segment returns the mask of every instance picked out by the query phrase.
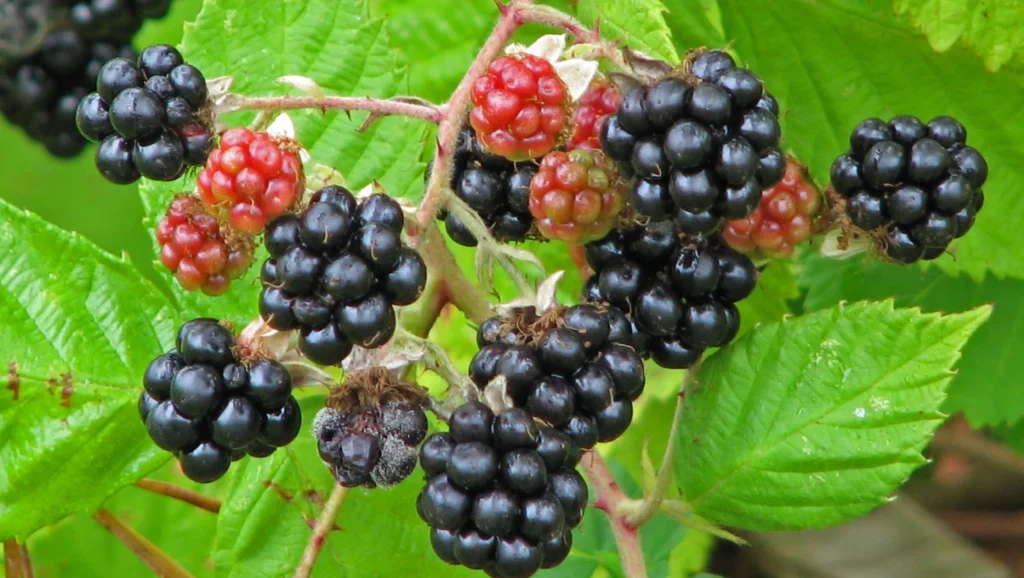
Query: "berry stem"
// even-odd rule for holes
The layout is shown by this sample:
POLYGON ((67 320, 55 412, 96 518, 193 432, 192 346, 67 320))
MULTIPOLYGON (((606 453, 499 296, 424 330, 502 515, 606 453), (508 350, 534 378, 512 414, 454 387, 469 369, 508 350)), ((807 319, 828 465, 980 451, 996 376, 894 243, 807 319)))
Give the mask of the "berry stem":
POLYGON ((27 547, 23 544, 19 544, 14 538, 4 541, 4 551, 5 571, 7 578, 34 578, 34 573, 31 561, 27 547))
MULTIPOLYGON (((492 315, 487 294, 479 287, 470 281, 456 261, 451 251, 437 228, 431 228, 423 232, 424 238, 420 248, 420 253, 427 265, 428 275, 428 286, 420 301, 426 301, 425 309, 438 308, 428 323, 431 326, 445 303, 451 302, 473 322, 479 324, 492 315), (438 295, 428 295, 432 287, 438 295), (438 302, 431 305, 431 297, 438 302)), ((423 319, 403 317, 407 331, 424 338, 429 332, 430 327, 425 327, 427 310, 420 315, 423 319)))
POLYGON ((433 168, 426 187, 426 192, 417 214, 417 220, 424 229, 435 225, 434 221, 437 212, 447 204, 450 197, 454 197, 449 188, 454 160, 453 153, 456 147, 460 131, 467 119, 472 86, 486 71, 491 62, 499 56, 515 31, 523 23, 519 16, 521 12, 532 4, 534 0, 512 0, 507 5, 498 5, 501 12, 498 22, 465 75, 449 99, 443 117, 439 123, 436 153, 433 168))
POLYGON ((141 479, 134 484, 140 488, 148 491, 167 496, 187 503, 209 512, 216 513, 220 512, 221 502, 215 499, 183 487, 168 483, 149 479, 141 479))
POLYGON ((376 117, 396 115, 418 118, 438 124, 445 116, 443 106, 420 104, 394 99, 376 99, 368 97, 341 97, 329 96, 323 97, 303 96, 263 97, 240 97, 227 102, 223 109, 218 110, 218 115, 241 110, 257 110, 263 112, 273 112, 298 109, 319 109, 325 112, 329 110, 366 111, 376 117))
POLYGON ((301 561, 294 574, 294 578, 308 578, 311 574, 317 558, 327 539, 328 534, 333 530, 341 508, 349 489, 339 484, 334 488, 321 514, 318 518, 311 537, 303 554, 301 561))
POLYGON ((628 578, 647 578, 647 572, 639 537, 638 527, 634 526, 623 516, 618 513, 619 506, 627 498, 599 454, 594 451, 589 451, 580 463, 597 492, 597 499, 593 506, 604 511, 608 516, 619 552, 623 574, 628 578))
POLYGON ((683 414, 686 392, 696 381, 696 377, 700 361, 687 371, 683 382, 677 395, 677 401, 665 451, 656 476, 654 487, 650 493, 639 500, 625 499, 620 505, 619 509, 616 513, 625 517, 632 526, 639 527, 651 520, 661 509, 669 491, 673 474, 674 458, 679 425, 683 414))
POLYGON ((143 536, 125 524, 105 508, 100 508, 93 517, 123 543, 137 556, 153 570, 156 575, 166 578, 192 578, 191 574, 176 561, 143 536))
POLYGON ((571 16, 553 7, 544 5, 534 5, 522 9, 518 16, 520 23, 535 23, 563 30, 575 37, 578 42, 589 44, 593 46, 588 55, 609 61, 612 65, 621 70, 626 71, 630 69, 616 43, 606 41, 601 37, 597 24, 591 29, 571 16))

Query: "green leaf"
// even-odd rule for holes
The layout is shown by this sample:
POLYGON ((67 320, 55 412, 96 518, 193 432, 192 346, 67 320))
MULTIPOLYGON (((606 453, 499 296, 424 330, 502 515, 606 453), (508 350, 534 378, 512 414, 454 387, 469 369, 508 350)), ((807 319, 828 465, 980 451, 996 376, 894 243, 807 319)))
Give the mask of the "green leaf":
POLYGON ((757 328, 705 361, 698 379, 699 386, 687 394, 685 410, 677 440, 676 480, 693 512, 718 524, 757 530, 791 530, 832 525, 863 514, 881 504, 925 460, 919 453, 944 417, 939 408, 961 347, 992 311, 987 306, 954 315, 925 314, 915 309, 894 309, 892 301, 852 303, 757 328))
POLYGON ((576 6, 577 14, 582 21, 589 24, 599 22, 603 38, 611 40, 622 39, 625 44, 650 56, 664 60, 674 65, 679 63, 680 59, 672 42, 671 33, 665 19, 665 15, 668 10, 661 0, 578 0, 576 6))
MULTIPOLYGON (((333 478, 317 454, 316 443, 309 430, 314 415, 323 404, 323 395, 315 395, 301 400, 305 425, 298 439, 289 446, 262 460, 249 459, 242 463, 234 483, 218 517, 213 559, 217 576, 268 578, 289 576, 293 574, 311 534, 310 524, 316 519, 333 486, 333 478)), ((315 576, 375 577, 383 575, 470 576, 472 572, 464 568, 449 567, 434 555, 429 540, 428 529, 415 514, 415 498, 422 485, 422 473, 418 471, 393 489, 351 490, 346 498, 337 521, 338 530, 331 532, 315 568, 315 576)))
MULTIPOLYGON (((406 92, 408 82, 404 63, 389 45, 384 20, 370 18, 365 4, 357 0, 308 0, 281 2, 274 0, 212 0, 205 3, 195 23, 186 26, 182 50, 188 61, 201 69, 208 78, 230 75, 235 79, 232 91, 238 94, 267 96, 288 94, 289 89, 274 80, 284 75, 302 75, 313 79, 330 95, 359 95, 386 98, 406 92)), ((318 110, 290 111, 299 139, 309 151, 313 162, 339 169, 351 188, 358 189, 376 179, 393 196, 417 197, 422 193, 423 157, 429 125, 421 121, 398 117, 383 118, 361 133, 357 131, 365 119, 367 113, 323 112, 318 110)), ((183 307, 193 312, 245 323, 256 315, 256 266, 245 279, 233 282, 228 295, 215 298, 182 291, 166 272, 162 271, 183 307)), ((146 183, 140 189, 150 228, 155 227, 175 193, 193 188, 192 178, 183 183, 146 183)), ((237 125, 250 120, 251 113, 229 116, 237 125)))
POLYGON ((687 10, 671 10, 666 12, 665 17, 671 32, 674 43, 680 54, 703 45, 713 48, 723 48, 727 43, 722 26, 722 16, 717 0, 698 0, 690 3, 687 10))
POLYGON ((908 16, 915 27, 926 35, 933 49, 939 52, 946 52, 960 39, 965 45, 983 57, 986 67, 994 72, 1024 50, 1024 4, 1016 0, 893 0, 894 8, 897 14, 908 16))
POLYGON ((956 50, 939 55, 901 19, 894 17, 887 3, 856 0, 794 0, 790 2, 751 2, 743 0, 720 0, 724 37, 733 41, 732 48, 760 75, 785 110, 782 120, 785 145, 810 167, 819 182, 827 182, 830 163, 848 148, 849 133, 859 121, 872 116, 887 118, 908 112, 926 120, 944 113, 960 119, 969 131, 969 143, 983 153, 991 168, 985 205, 972 232, 953 244, 954 255, 939 258, 937 265, 950 274, 965 273, 978 280, 988 271, 998 276, 1024 277, 1024 198, 1016 192, 1024 177, 1024 167, 1017 161, 1024 156, 1024 142, 1014 128, 1024 123, 1024 64, 1009 62, 999 74, 992 74, 972 55, 956 50))
POLYGON ((1024 417, 1024 392, 1019 387, 1018 355, 1024 345, 1024 281, 987 277, 979 284, 965 278, 950 278, 934 268, 898 267, 877 260, 856 258, 840 262, 814 256, 805 260, 801 282, 807 286, 804 309, 814 310, 830 307, 842 300, 880 299, 895 296, 897 306, 917 306, 929 311, 956 311, 991 303, 998 313, 976 332, 964 348, 957 375, 953 378, 943 410, 951 413, 960 412, 976 427, 1015 423, 1024 417))
POLYGON ((0 330, 5 370, 0 377, 0 493, 0 539, 25 536, 74 512, 93 512, 107 496, 169 458, 146 438, 136 410, 141 374, 151 359, 174 344, 175 312, 168 301, 127 262, 113 258, 75 234, 59 230, 36 217, 0 201, 0 304, 6 316, 0 330))

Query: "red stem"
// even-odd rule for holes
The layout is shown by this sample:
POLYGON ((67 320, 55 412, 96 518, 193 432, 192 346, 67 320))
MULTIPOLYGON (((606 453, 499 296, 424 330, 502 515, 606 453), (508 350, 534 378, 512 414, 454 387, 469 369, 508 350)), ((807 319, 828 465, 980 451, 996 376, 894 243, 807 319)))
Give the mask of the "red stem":
POLYGON ((399 115, 417 118, 436 123, 440 122, 445 116, 444 110, 440 107, 417 104, 390 99, 377 99, 366 97, 337 97, 288 96, 284 97, 245 97, 234 110, 251 110, 274 111, 300 109, 320 109, 325 111, 331 109, 368 111, 379 116, 399 115))
POLYGON ((314 527, 313 534, 308 542, 301 561, 294 574, 294 578, 308 578, 311 574, 317 558, 326 542, 328 534, 336 528, 335 523, 339 515, 341 508, 349 489, 339 484, 336 485, 314 527))
POLYGON ((19 544, 14 538, 4 541, 5 571, 7 578, 34 578, 34 572, 28 550, 24 544, 19 544))
POLYGON ((581 465, 597 492, 597 499, 593 507, 604 511, 608 516, 618 548, 623 572, 626 578, 647 578, 647 571, 639 539, 638 528, 630 524, 619 512, 619 505, 629 499, 622 491, 600 455, 595 451, 589 451, 581 461, 581 465))
POLYGON ((472 86, 486 71, 491 62, 497 58, 508 43, 513 33, 522 23, 518 13, 531 4, 533 0, 512 0, 508 5, 499 5, 501 14, 497 24, 464 77, 453 93, 446 107, 444 117, 439 124, 437 140, 437 150, 432 171, 426 187, 426 193, 418 211, 417 219, 423 229, 433 227, 436 214, 445 204, 454 159, 452 153, 456 147, 459 134, 467 118, 472 86))
POLYGON ((149 479, 141 479, 134 484, 142 489, 176 499, 213 513, 219 513, 221 506, 221 502, 215 499, 173 484, 149 479))
POLYGON ((143 536, 124 523, 105 508, 101 508, 93 517, 106 528, 154 571, 156 575, 162 578, 193 578, 191 574, 176 561, 143 536))

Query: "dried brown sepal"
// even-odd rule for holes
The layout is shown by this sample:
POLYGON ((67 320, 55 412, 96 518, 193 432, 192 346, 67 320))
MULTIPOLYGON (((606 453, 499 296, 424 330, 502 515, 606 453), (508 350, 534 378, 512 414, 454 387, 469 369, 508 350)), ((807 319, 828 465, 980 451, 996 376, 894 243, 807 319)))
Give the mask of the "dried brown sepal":
POLYGON ((386 402, 405 402, 427 407, 429 403, 429 395, 426 389, 414 383, 403 381, 395 377, 385 368, 375 367, 348 373, 343 384, 332 388, 325 402, 325 407, 352 413, 376 411, 386 402))

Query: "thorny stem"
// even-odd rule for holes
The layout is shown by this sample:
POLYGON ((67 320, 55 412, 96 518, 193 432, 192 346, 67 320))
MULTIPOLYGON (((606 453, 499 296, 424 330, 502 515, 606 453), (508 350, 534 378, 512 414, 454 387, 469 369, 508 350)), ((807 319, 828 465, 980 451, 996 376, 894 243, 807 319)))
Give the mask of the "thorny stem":
POLYGON ((257 110, 263 112, 270 112, 299 109, 319 109, 325 112, 330 109, 365 111, 377 116, 400 115, 421 119, 438 124, 446 115, 442 107, 424 104, 419 104, 393 99, 376 99, 368 97, 306 96, 286 96, 284 97, 239 97, 237 101, 232 101, 221 113, 242 110, 257 110))
POLYGON ((627 499, 599 454, 590 450, 581 461, 581 465, 597 493, 597 499, 593 507, 604 511, 608 516, 619 552, 623 573, 626 578, 647 578, 647 572, 639 538, 638 526, 633 525, 618 511, 622 502, 627 499))
POLYGON ((105 508, 101 508, 92 516, 107 529, 153 570, 156 575, 162 578, 193 578, 191 574, 176 561, 143 536, 124 523, 105 508))
MULTIPOLYGON (((429 273, 428 284, 433 280, 438 283, 438 290, 473 322, 478 324, 489 318, 492 314, 488 297, 480 287, 470 281, 456 261, 442 236, 435 226, 423 232, 425 238, 420 246, 420 253, 424 258, 429 273)), ((420 333, 408 326, 409 331, 424 338, 427 332, 420 333)))
POLYGON ((295 578, 308 578, 311 574, 317 558, 325 543, 329 532, 333 530, 341 508, 348 491, 347 487, 337 484, 334 488, 321 514, 318 518, 311 537, 303 554, 302 559, 293 576, 295 578))
POLYGON ((34 578, 34 573, 28 550, 24 544, 19 544, 14 538, 4 541, 4 550, 5 574, 7 578, 34 578))
POLYGON ((535 23, 563 30, 575 37, 579 42, 593 45, 592 55, 609 61, 612 65, 621 70, 628 70, 629 66, 625 61, 620 50, 616 47, 616 43, 607 42, 602 38, 596 25, 592 29, 586 26, 571 16, 551 6, 539 5, 527 7, 521 10, 518 17, 520 23, 535 23))
POLYGON ((622 502, 617 513, 625 517, 631 525, 639 527, 651 520, 660 510, 669 490, 672 478, 675 451, 676 445, 675 441, 680 423, 682 418, 686 392, 691 385, 696 382, 696 377, 699 366, 699 362, 688 370, 676 399, 676 406, 666 446, 656 478, 654 487, 649 494, 638 500, 627 499, 622 502))
POLYGON ((176 499, 213 513, 219 513, 221 506, 221 502, 215 499, 185 488, 169 483, 148 479, 142 479, 134 483, 136 486, 142 489, 176 499))
POLYGON ((451 193, 449 188, 454 160, 453 153, 456 147, 460 131, 467 118, 472 86, 486 71, 491 62, 497 58, 521 23, 518 15, 526 7, 531 5, 534 0, 512 0, 508 5, 498 5, 501 12, 498 22, 467 72, 451 96, 446 107, 444 118, 439 123, 437 139, 437 150, 432 171, 426 187, 426 192, 418 212, 417 219, 423 228, 434 227, 434 220, 438 211, 445 206, 451 193))

